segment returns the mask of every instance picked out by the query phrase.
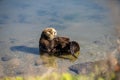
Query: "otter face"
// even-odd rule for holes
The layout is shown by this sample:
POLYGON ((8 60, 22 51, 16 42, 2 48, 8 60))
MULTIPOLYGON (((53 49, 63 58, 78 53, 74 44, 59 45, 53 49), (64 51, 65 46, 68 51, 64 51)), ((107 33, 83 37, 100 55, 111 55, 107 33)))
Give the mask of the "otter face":
POLYGON ((51 40, 53 40, 57 35, 57 31, 53 28, 47 28, 43 30, 44 34, 51 40))

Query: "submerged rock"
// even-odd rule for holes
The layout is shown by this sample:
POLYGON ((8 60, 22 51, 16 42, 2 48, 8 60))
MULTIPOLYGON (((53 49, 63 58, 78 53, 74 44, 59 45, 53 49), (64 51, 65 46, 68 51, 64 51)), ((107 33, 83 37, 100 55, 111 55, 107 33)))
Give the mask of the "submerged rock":
POLYGON ((34 65, 37 66, 41 65, 42 63, 42 61, 40 60, 35 60, 34 65))
POLYGON ((107 60, 101 60, 99 61, 91 62, 87 62, 73 65, 69 67, 69 70, 75 72, 77 74, 83 74, 88 75, 92 73, 95 73, 93 74, 97 77, 98 76, 106 77, 107 80, 110 80, 108 79, 114 71, 113 70, 110 64, 107 60))
POLYGON ((8 56, 5 56, 1 57, 1 60, 4 61, 8 61, 12 59, 12 57, 8 56))
POLYGON ((98 74, 101 75, 99 74, 104 74, 111 71, 111 68, 108 61, 106 60, 102 60, 98 61, 92 62, 87 62, 73 65, 69 67, 69 69, 77 74, 87 74, 94 73, 98 75, 98 74))

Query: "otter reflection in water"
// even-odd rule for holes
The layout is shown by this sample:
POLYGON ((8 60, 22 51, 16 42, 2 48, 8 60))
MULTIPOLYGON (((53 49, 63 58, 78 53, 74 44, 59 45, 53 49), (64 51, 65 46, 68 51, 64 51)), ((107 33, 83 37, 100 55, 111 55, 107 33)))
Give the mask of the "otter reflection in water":
POLYGON ((57 68, 58 66, 57 62, 56 57, 47 55, 43 54, 45 55, 41 55, 40 57, 42 60, 43 65, 45 65, 47 67, 52 67, 57 68))
MULTIPOLYGON (((47 67, 49 67, 58 68, 59 66, 58 67, 59 63, 58 65, 59 61, 60 60, 70 60, 68 61, 73 62, 77 60, 78 59, 74 57, 70 54, 57 56, 51 55, 46 54, 48 53, 42 53, 42 55, 40 55, 41 61, 42 59, 42 64, 47 67)), ((74 56, 78 57, 80 53, 78 52, 74 54, 76 55, 74 56)))

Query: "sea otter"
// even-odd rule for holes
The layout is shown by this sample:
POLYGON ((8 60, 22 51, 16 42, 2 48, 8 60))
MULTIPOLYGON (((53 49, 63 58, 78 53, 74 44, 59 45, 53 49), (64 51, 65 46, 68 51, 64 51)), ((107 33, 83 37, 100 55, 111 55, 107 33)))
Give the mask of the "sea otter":
POLYGON ((39 40, 39 50, 40 54, 45 53, 49 53, 50 55, 52 48, 53 50, 54 45, 53 40, 56 36, 57 35, 57 31, 53 28, 47 28, 43 30, 41 34, 41 36, 39 40))
POLYGON ((57 31, 53 28, 47 28, 43 30, 39 41, 39 48, 40 54, 42 54, 46 53, 50 55, 58 55, 56 56, 67 54, 71 54, 75 57, 78 58, 73 54, 80 50, 79 44, 75 41, 70 41, 70 39, 66 37, 56 37, 57 35, 57 31))

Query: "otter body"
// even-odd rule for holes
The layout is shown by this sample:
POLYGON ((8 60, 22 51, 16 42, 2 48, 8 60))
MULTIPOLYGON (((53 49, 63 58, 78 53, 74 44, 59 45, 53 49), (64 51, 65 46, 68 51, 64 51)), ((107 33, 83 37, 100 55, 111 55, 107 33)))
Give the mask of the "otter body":
POLYGON ((40 39, 39 44, 39 48, 41 52, 50 52, 52 47, 51 44, 51 40, 48 39, 44 37, 43 37, 41 38, 40 39))
POLYGON ((39 42, 39 48, 40 54, 42 54, 46 53, 50 55, 57 55, 57 56, 61 55, 70 54, 77 58, 74 54, 75 53, 79 51, 80 49, 79 44, 75 41, 70 41, 70 39, 66 37, 56 37, 57 33, 57 31, 53 28, 47 28, 45 29, 44 29, 41 35, 39 42))
POLYGON ((45 53, 46 53, 50 54, 52 49, 53 49, 54 45, 53 40, 56 36, 57 35, 57 31, 53 28, 47 28, 43 30, 41 36, 39 40, 39 50, 40 54, 45 53))
POLYGON ((75 57, 77 58, 74 54, 80 50, 79 44, 75 41, 70 41, 70 39, 66 37, 57 37, 53 39, 54 43, 53 53, 56 55, 57 53, 57 56, 62 55, 71 54, 75 57))

